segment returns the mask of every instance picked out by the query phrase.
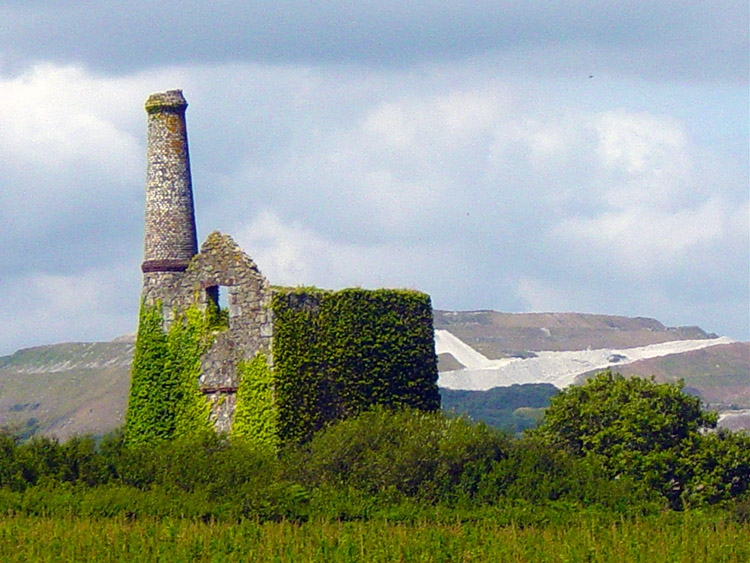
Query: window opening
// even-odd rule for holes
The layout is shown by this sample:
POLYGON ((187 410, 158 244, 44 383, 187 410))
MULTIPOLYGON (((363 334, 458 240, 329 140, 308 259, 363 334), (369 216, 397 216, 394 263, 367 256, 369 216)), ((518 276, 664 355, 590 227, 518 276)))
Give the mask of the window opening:
POLYGON ((228 292, 226 286, 214 286, 206 288, 206 297, 207 307, 206 311, 208 323, 211 328, 221 328, 228 327, 229 308, 228 301, 228 292))
POLYGON ((218 304, 219 310, 224 311, 229 311, 229 294, 228 287, 224 286, 217 286, 218 294, 218 304))

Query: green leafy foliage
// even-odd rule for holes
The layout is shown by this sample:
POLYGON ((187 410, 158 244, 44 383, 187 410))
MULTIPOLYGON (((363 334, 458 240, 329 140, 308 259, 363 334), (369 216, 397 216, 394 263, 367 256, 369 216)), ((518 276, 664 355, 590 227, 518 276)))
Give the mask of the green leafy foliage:
POLYGON ((257 447, 273 451, 278 443, 278 415, 275 403, 272 376, 266 357, 258 353, 250 362, 241 362, 238 367, 240 381, 237 393, 232 429, 232 437, 241 439, 257 447))
MULTIPOLYGON (((694 436, 681 445, 678 464, 680 471, 681 482, 685 483, 680 500, 689 507, 723 502, 746 495, 750 489, 750 434, 743 432, 734 432, 719 430, 719 432, 694 436)), ((750 496, 746 502, 750 506, 750 496)))
POLYGON ((200 358, 212 341, 209 321, 204 313, 191 308, 172 323, 168 334, 163 330, 160 307, 142 305, 131 377, 131 384, 125 429, 126 439, 133 443, 150 443, 208 431, 211 427, 208 418, 210 408, 198 388, 197 382, 200 371, 200 358))
POLYGON ((471 495, 475 492, 479 482, 494 462, 507 456, 510 445, 509 437, 482 424, 474 424, 462 418, 449 418, 439 413, 411 410, 391 411, 379 408, 343 421, 319 433, 296 453, 296 458, 289 461, 289 467, 293 468, 295 477, 310 485, 331 485, 356 488, 368 493, 388 494, 393 493, 436 500, 471 495))
MULTIPOLYGON (((668 505, 660 486, 628 474, 610 475, 605 455, 580 455, 535 436, 517 438, 481 424, 414 409, 390 410, 378 408, 326 427, 305 444, 290 444, 278 454, 244 439, 235 439, 209 432, 151 444, 132 444, 121 434, 111 435, 98 444, 89 438, 77 438, 62 444, 50 439, 33 439, 23 444, 8 434, 0 434, 0 513, 70 516, 184 518, 233 522, 243 519, 303 521, 312 518, 351 520, 385 518, 391 521, 417 522, 425 518, 454 522, 492 517, 508 524, 515 522, 541 524, 583 511, 625 517, 659 513, 668 505)), ((724 508, 722 519, 747 521, 747 435, 722 432, 682 446, 679 459, 687 480, 685 507, 704 509, 711 504, 724 508)))
POLYGON ((394 500, 408 498, 433 503, 470 506, 493 505, 510 500, 531 503, 572 502, 581 505, 597 504, 624 511, 633 505, 651 506, 653 499, 646 489, 629 479, 613 481, 604 477, 601 467, 594 460, 582 460, 560 448, 551 448, 535 439, 518 440, 498 430, 460 418, 452 418, 441 414, 407 410, 394 412, 377 409, 343 421, 316 434, 310 442, 295 451, 284 461, 293 478, 309 487, 335 491, 347 491, 342 512, 351 513, 350 500, 358 498, 350 491, 358 491, 367 498, 394 500))
POLYGON ((107 481, 111 476, 110 467, 91 437, 74 437, 62 444, 52 438, 44 437, 35 437, 22 444, 15 438, 0 432, 0 487, 6 487, 14 491, 22 491, 29 487, 58 483, 72 483, 92 486, 107 481))
POLYGON ((211 431, 212 427, 209 422, 210 406, 196 384, 200 374, 200 359, 211 343, 209 317, 192 307, 184 313, 184 318, 172 323, 168 336, 170 362, 167 365, 167 370, 177 375, 177 393, 175 399, 175 419, 174 436, 179 437, 205 433, 211 431))
POLYGON ((647 512, 660 508, 664 505, 655 494, 642 483, 628 477, 613 479, 606 474, 600 460, 596 457, 580 458, 563 448, 553 447, 533 437, 526 437, 512 442, 512 448, 504 459, 493 465, 490 471, 483 477, 482 484, 478 491, 478 498, 489 503, 496 503, 508 499, 537 506, 552 503, 564 503, 579 507, 593 506, 622 513, 647 512))
MULTIPOLYGON (((229 310, 221 308, 216 300, 210 297, 207 302, 205 317, 206 322, 209 328, 213 330, 222 330, 228 328, 229 324, 229 310)), ((218 291, 218 288, 214 288, 215 291, 218 291)), ((217 294, 215 298, 219 298, 217 294)))
POLYGON ((715 427, 717 416, 702 409, 699 399, 683 393, 681 384, 658 384, 651 379, 627 378, 608 371, 599 374, 582 386, 566 389, 552 399, 543 423, 534 434, 548 444, 564 447, 576 455, 598 459, 609 477, 629 476, 640 480, 664 496, 673 508, 680 508, 687 504, 714 503, 741 495, 747 491, 750 478, 750 452, 747 435, 730 433, 704 434, 705 430, 715 427))
POLYGON ((277 290, 273 302, 275 325, 273 357, 276 396, 279 412, 279 437, 283 444, 306 439, 329 422, 351 416, 374 405, 405 406, 427 410, 439 409, 440 399, 437 387, 437 359, 435 354, 431 304, 428 296, 418 292, 402 290, 374 290, 350 289, 334 292, 305 288, 277 290))
POLYGON ((174 380, 166 370, 169 352, 167 336, 162 327, 162 318, 159 308, 141 305, 136 343, 132 367, 128 408, 126 414, 125 435, 132 442, 150 442, 166 439, 172 436, 174 427, 174 411, 172 399, 174 380))

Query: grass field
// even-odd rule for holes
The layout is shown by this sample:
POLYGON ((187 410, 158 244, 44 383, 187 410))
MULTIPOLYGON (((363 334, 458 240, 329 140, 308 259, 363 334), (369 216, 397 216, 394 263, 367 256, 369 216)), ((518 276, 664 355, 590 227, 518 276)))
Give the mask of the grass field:
POLYGON ((572 518, 566 522, 537 526, 502 525, 484 521, 445 523, 426 522, 407 524, 384 520, 351 522, 321 521, 301 524, 241 522, 236 524, 195 522, 190 520, 57 518, 10 516, 0 519, 0 561, 50 561, 143 561, 384 562, 402 561, 443 562, 496 561, 501 562, 750 562, 750 525, 696 513, 665 513, 656 516, 633 519, 572 518))

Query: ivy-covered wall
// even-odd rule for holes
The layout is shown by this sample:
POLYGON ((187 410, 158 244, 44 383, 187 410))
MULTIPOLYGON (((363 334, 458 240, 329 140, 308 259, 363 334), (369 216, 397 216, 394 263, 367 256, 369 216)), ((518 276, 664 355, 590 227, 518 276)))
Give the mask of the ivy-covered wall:
MULTIPOLYGON (((310 288, 276 289, 272 302, 274 332, 271 363, 263 353, 239 361, 232 379, 238 381, 232 416, 231 435, 270 450, 286 443, 304 440, 331 421, 345 418, 375 405, 435 410, 440 407, 431 302, 428 295, 416 291, 347 289, 335 292, 310 288)), ((209 306, 204 313, 193 306, 175 318, 165 333, 160 305, 143 305, 141 309, 125 432, 130 443, 149 443, 212 430, 212 406, 200 386, 202 358, 227 328, 215 320, 222 317, 209 306)), ((230 400, 228 394, 218 400, 230 400)))
POLYGON ((171 324, 168 332, 164 331, 160 305, 141 305, 135 352, 132 366, 130 392, 125 427, 125 436, 128 442, 136 444, 150 443, 203 432, 210 430, 209 413, 210 408, 198 386, 201 357, 211 344, 212 336, 206 315, 195 308, 189 308, 171 324))
POLYGON ((431 302, 428 295, 415 291, 382 289, 378 290, 348 289, 334 292, 308 288, 276 289, 272 304, 274 315, 273 374, 278 412, 278 433, 281 443, 305 439, 328 422, 349 416, 374 405, 407 406, 434 411, 440 407, 431 302))
POLYGON ((278 411, 275 404, 272 374, 266 358, 263 354, 258 354, 249 362, 241 362, 238 367, 240 379, 231 433, 232 437, 239 438, 253 444, 259 448, 273 450, 278 444, 278 411))

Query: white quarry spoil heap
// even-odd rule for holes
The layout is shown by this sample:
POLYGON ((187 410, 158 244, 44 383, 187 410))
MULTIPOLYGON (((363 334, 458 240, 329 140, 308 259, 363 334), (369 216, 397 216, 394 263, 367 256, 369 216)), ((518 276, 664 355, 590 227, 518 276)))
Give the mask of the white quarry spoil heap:
POLYGON ((725 337, 710 339, 673 341, 640 347, 619 349, 604 349, 560 352, 546 351, 535 352, 536 358, 511 358, 491 360, 446 330, 435 330, 436 354, 451 354, 465 368, 440 373, 438 383, 440 387, 465 390, 486 390, 496 387, 532 383, 550 383, 561 389, 571 385, 577 376, 587 372, 620 366, 631 362, 711 347, 716 345, 734 343, 732 339, 725 337))

